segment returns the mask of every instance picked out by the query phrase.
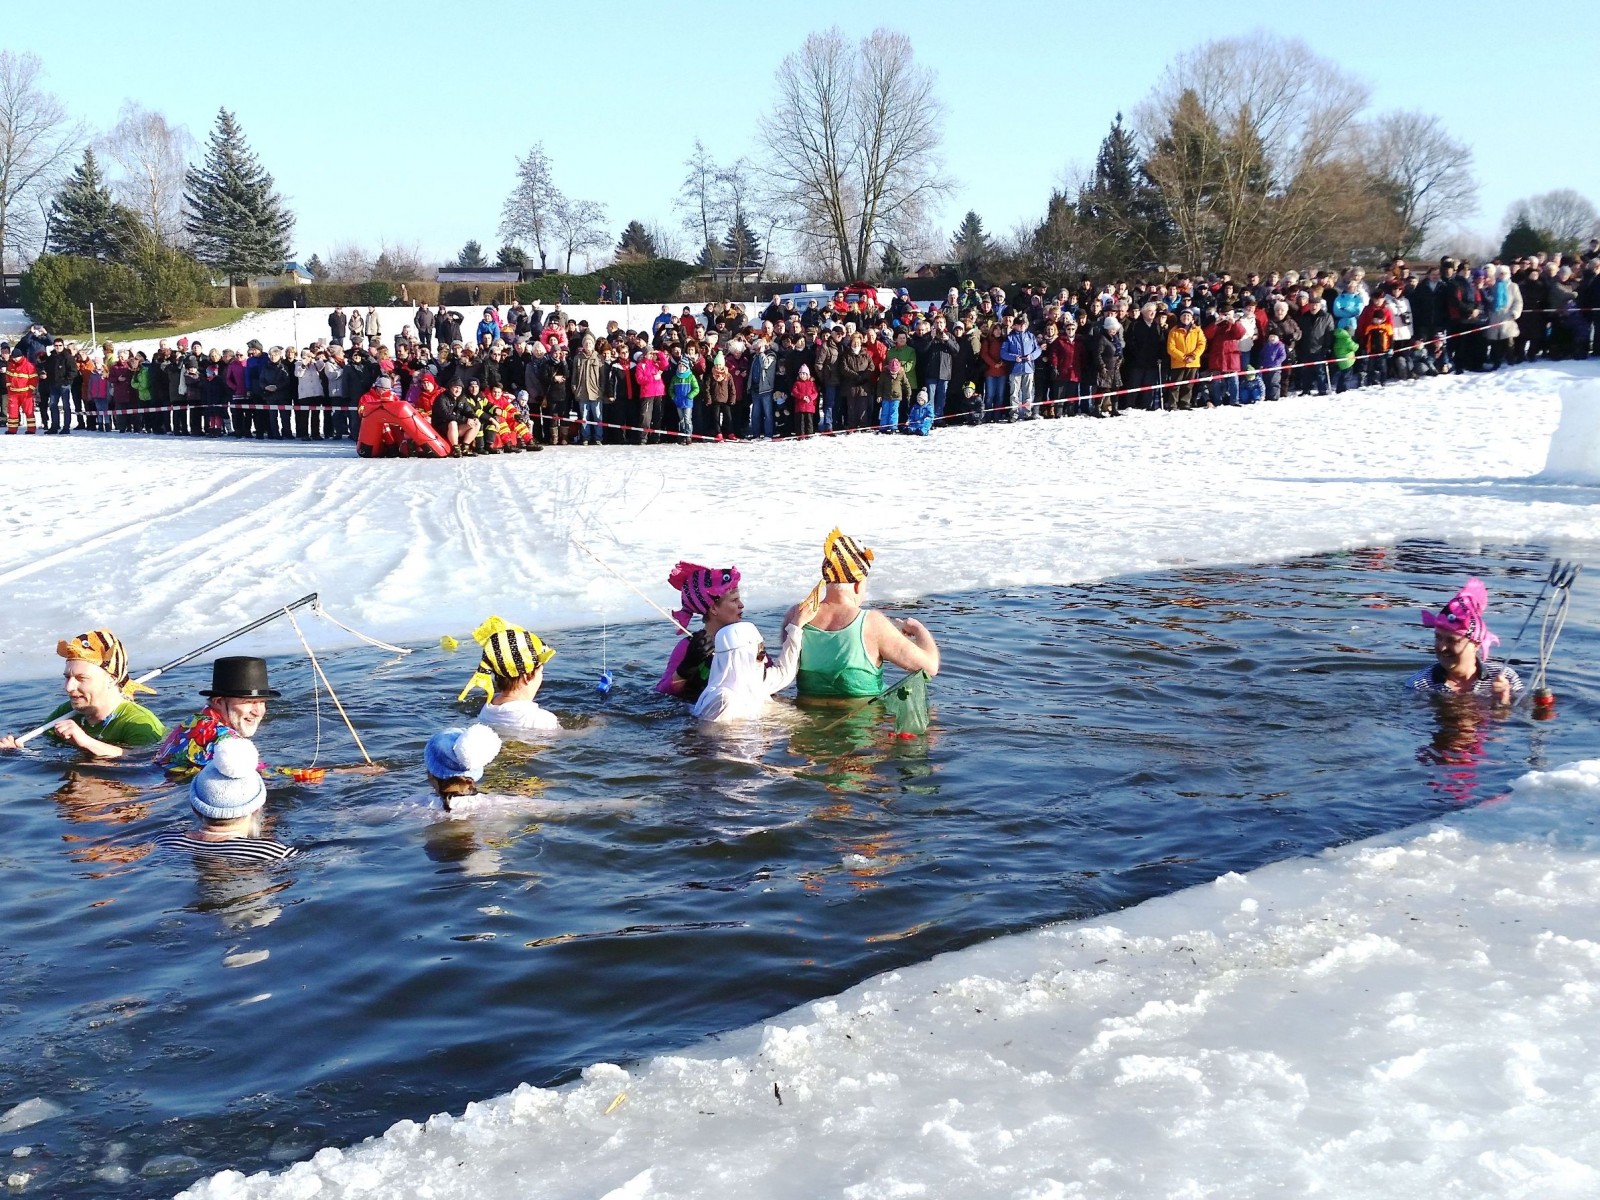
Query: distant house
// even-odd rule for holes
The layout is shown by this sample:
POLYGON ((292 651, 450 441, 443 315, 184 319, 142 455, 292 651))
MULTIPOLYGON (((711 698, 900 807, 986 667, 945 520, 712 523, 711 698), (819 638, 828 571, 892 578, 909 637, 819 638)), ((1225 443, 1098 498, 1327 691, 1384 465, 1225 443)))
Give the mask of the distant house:
POLYGON ((277 274, 257 276, 249 279, 249 286, 260 289, 284 286, 304 286, 315 282, 314 277, 300 263, 289 261, 284 263, 281 270, 277 274))

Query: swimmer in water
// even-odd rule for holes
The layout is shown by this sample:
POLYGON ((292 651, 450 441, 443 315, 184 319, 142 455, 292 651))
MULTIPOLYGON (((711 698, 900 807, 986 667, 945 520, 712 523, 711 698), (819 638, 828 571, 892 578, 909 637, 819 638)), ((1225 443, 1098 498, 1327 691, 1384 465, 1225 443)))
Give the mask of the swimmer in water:
POLYGON ((296 849, 260 834, 260 813, 266 801, 266 787, 257 769, 259 755, 251 740, 236 736, 219 740, 204 767, 194 777, 190 786, 190 805, 202 824, 197 831, 174 829, 163 832, 154 839, 158 847, 241 863, 278 861, 296 854, 296 849))
POLYGON ((542 682, 542 668, 556 653, 533 634, 518 627, 508 627, 492 634, 484 643, 482 656, 467 692, 479 686, 492 694, 478 714, 478 721, 497 730, 506 739, 517 740, 558 732, 561 728, 558 718, 535 701, 542 682))
POLYGON ((464 730, 453 729, 434 734, 425 747, 424 762, 430 785, 446 813, 457 810, 460 801, 478 794, 477 784, 482 778, 486 768, 500 752, 502 742, 495 730, 484 724, 475 724, 464 730))
POLYGON ((1514 668, 1489 662, 1487 653, 1500 641, 1486 625, 1487 589, 1480 579, 1470 578, 1451 601, 1437 613, 1425 609, 1421 615, 1422 624, 1434 630, 1435 664, 1411 677, 1407 685, 1415 691, 1436 696, 1472 695, 1491 700, 1496 707, 1510 707, 1523 693, 1524 685, 1514 668))
POLYGON ((192 718, 172 729, 157 751, 156 764, 175 778, 192 775, 207 765, 220 741, 235 737, 253 739, 266 715, 268 699, 280 699, 281 693, 270 687, 266 660, 254 657, 235 656, 219 658, 214 662, 211 687, 199 693, 208 699, 206 707, 192 718))
POLYGON ((702 628, 679 640, 656 688, 657 692, 693 702, 698 701, 710 678, 715 637, 720 630, 742 620, 744 608, 739 591, 740 573, 736 567, 715 569, 680 561, 669 575, 669 584, 680 592, 682 607, 672 616, 685 629, 692 615, 702 616, 702 628))
MULTIPOLYGON (((110 630, 93 630, 57 643, 57 654, 67 661, 62 674, 67 700, 47 718, 54 723, 48 734, 56 743, 72 745, 91 758, 101 760, 122 758, 130 751, 158 745, 167 733, 165 725, 149 710, 131 698, 136 691, 151 691, 131 682, 126 649, 110 630)), ((13 735, 0 737, 0 751, 14 751, 21 748, 13 735)))
POLYGON ((786 626, 783 650, 776 661, 769 661, 759 630, 754 624, 742 621, 719 629, 715 638, 712 664, 708 683, 692 710, 695 717, 703 721, 717 723, 756 719, 763 715, 772 696, 793 682, 798 669, 804 626, 791 624, 786 626))
POLYGON ((897 623, 881 613, 862 606, 873 553, 836 529, 825 539, 822 577, 826 589, 813 617, 807 622, 804 602, 788 610, 784 625, 802 624, 804 628, 797 680, 799 697, 831 700, 877 696, 883 689, 883 665, 886 661, 905 671, 922 671, 931 679, 940 669, 940 652, 932 634, 918 621, 910 618, 897 623))

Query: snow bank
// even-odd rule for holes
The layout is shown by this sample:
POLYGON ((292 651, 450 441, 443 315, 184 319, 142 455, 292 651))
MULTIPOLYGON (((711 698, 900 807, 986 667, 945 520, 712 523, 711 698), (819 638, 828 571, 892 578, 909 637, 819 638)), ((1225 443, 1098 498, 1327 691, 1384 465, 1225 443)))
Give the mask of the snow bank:
POLYGON ((0 336, 12 336, 26 331, 31 323, 26 313, 22 309, 10 308, 0 308, 0 336))
MULTIPOLYGON (((539 454, 442 461, 357 460, 351 447, 103 435, 0 438, 9 503, 0 512, 0 593, 8 598, 0 676, 53 674, 57 639, 105 623, 129 642, 136 667, 168 658, 314 589, 345 622, 389 640, 462 636, 492 611, 538 628, 661 618, 575 544, 574 537, 662 603, 675 598, 663 581, 677 558, 739 563, 752 608, 779 607, 805 594, 817 576, 822 536, 836 523, 879 551, 873 586, 880 599, 985 587, 1068 583, 1178 565, 1262 561, 1431 535, 1461 542, 1562 542, 1595 538, 1600 491, 1535 483, 1558 415, 1557 389, 1577 372, 1542 366, 1317 399, 1188 413, 1131 413, 1113 421, 1078 419, 942 431, 927 439, 866 435, 788 443, 551 449, 539 454)), ((292 630, 279 625, 252 636, 251 646, 269 652, 295 649, 292 630)), ((318 624, 325 645, 343 636, 318 624)))
POLYGON ((1092 923, 1063 924, 985 944, 884 976, 730 1038, 632 1066, 594 1065, 570 1088, 529 1087, 421 1125, 407 1120, 350 1151, 325 1150, 277 1177, 226 1172, 182 1194, 182 1200, 296 1200, 403 1194, 430 1197, 853 1197, 1244 1197, 1293 1196, 1590 1197, 1600 1188, 1600 1116, 1592 1064, 1600 1050, 1597 922, 1600 918, 1600 759, 1524 777, 1506 802, 1415 830, 1217 880, 1092 923))
POLYGON ((1572 384, 1562 389, 1560 420, 1551 442, 1542 479, 1600 487, 1600 382, 1589 380, 1572 384))

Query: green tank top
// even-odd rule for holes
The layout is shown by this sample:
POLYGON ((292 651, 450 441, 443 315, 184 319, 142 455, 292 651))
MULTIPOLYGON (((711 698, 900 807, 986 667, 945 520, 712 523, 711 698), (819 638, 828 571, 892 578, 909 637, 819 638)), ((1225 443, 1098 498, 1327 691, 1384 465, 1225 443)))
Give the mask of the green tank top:
POLYGON ((872 664, 864 646, 863 638, 865 613, 860 613, 848 626, 836 631, 824 631, 808 625, 804 629, 797 683, 798 694, 803 697, 844 698, 876 696, 883 688, 883 668, 872 664))

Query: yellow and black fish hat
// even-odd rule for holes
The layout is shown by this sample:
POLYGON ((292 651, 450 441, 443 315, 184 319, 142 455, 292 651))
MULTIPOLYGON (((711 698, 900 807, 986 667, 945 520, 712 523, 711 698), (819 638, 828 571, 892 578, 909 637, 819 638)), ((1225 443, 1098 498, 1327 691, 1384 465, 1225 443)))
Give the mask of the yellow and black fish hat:
POLYGON ((825 582, 841 584, 863 582, 867 579, 874 556, 873 550, 861 546, 857 541, 836 528, 825 538, 822 568, 822 577, 825 582))

